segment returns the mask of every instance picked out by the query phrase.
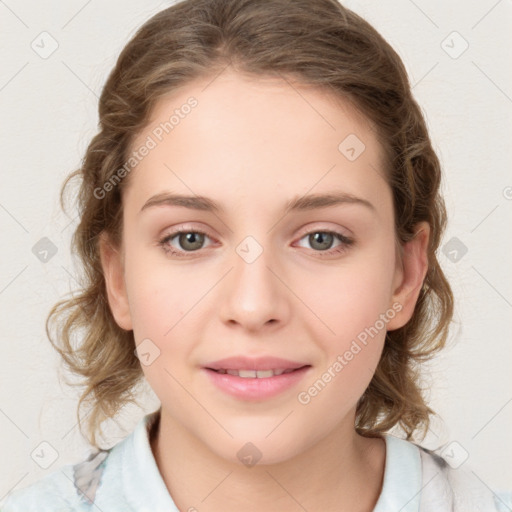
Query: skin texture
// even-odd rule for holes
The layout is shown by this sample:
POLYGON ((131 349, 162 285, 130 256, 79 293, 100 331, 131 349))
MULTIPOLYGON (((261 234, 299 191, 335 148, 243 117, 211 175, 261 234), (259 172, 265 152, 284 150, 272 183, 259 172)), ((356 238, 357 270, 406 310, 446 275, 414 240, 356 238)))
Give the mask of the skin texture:
POLYGON ((285 80, 252 79, 227 70, 218 77, 192 83, 159 101, 145 130, 139 134, 132 147, 140 147, 155 128, 192 96, 199 102, 137 165, 123 194, 123 240, 121 248, 113 248, 105 236, 100 246, 110 305, 118 326, 133 331, 137 345, 147 338, 161 353, 149 366, 141 365, 146 378, 162 403, 161 424, 152 448, 162 476, 179 510, 224 511, 228 503, 238 510, 372 511, 381 490, 385 459, 384 439, 361 437, 354 429, 356 403, 369 383, 381 355, 386 331, 401 327, 410 319, 427 269, 426 249, 430 227, 425 222, 417 226, 417 236, 404 246, 401 260, 395 243, 392 192, 383 177, 381 148, 368 121, 343 101, 335 101, 322 91, 285 80), (300 383, 272 399, 249 402, 226 395, 213 386, 200 366, 232 355, 272 355, 312 365, 300 383), (394 307, 394 316, 307 404, 299 403, 298 393, 307 390, 347 350, 356 337, 394 307), (352 202, 304 212, 285 212, 285 203, 298 195, 341 191, 371 202, 373 209, 352 202), (141 208, 151 196, 168 192, 205 196, 221 204, 225 212, 215 213, 165 205, 141 208), (168 254, 158 242, 179 226, 206 232, 203 245, 196 251, 179 235, 166 244, 185 255, 181 258, 168 254), (355 134, 365 145, 364 151, 352 162, 337 147, 349 134, 355 134), (335 236, 325 252, 309 233, 336 231, 355 241, 346 247, 335 236), (248 235, 253 237, 263 252, 249 264, 236 250, 248 235), (242 464, 236 453, 249 441, 261 451, 261 458, 253 468, 242 464))

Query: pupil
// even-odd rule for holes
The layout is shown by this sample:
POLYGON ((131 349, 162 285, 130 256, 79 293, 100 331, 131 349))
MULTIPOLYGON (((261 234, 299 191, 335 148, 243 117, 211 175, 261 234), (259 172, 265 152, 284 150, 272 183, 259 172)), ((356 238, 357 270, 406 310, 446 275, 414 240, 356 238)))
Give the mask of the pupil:
POLYGON ((314 248, 314 243, 318 243, 322 246, 318 248, 324 250, 328 249, 330 246, 332 242, 333 234, 318 232, 311 235, 313 237, 313 241, 312 245, 314 248), (327 244, 324 239, 324 237, 327 241, 327 244))
POLYGON ((198 233, 190 232, 188 233, 182 234, 180 241, 180 246, 181 244, 183 248, 187 248, 187 244, 192 244, 192 247, 189 246, 188 249, 193 250, 199 249, 202 244, 202 235, 198 233))

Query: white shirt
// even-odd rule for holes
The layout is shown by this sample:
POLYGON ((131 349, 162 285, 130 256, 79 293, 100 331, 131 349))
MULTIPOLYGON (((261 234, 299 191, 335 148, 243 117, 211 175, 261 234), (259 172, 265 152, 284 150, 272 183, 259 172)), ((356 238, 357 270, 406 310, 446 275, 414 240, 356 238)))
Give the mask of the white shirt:
MULTIPOLYGON (((141 419, 132 433, 109 450, 95 451, 84 462, 64 466, 25 488, 13 491, 0 502, 0 512, 11 512, 179 512, 170 495, 162 478, 152 452, 149 439, 149 430, 159 415, 159 409, 141 419), (94 499, 94 506, 87 500, 86 495, 94 499)), ((385 434, 386 456, 383 486, 374 512, 512 512, 512 491, 493 493, 474 473, 461 468, 453 469, 441 457, 413 443, 385 434)))

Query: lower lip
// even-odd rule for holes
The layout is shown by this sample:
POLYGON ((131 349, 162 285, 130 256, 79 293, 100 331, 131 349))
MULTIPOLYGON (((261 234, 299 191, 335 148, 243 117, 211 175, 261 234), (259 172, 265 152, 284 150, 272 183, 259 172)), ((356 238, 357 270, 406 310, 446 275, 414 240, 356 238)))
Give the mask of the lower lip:
POLYGON ((213 383, 220 389, 226 393, 237 398, 247 400, 254 400, 270 398, 279 394, 294 386, 301 380, 311 367, 305 366, 292 372, 265 378, 246 378, 225 374, 221 374, 213 370, 203 368, 213 383))

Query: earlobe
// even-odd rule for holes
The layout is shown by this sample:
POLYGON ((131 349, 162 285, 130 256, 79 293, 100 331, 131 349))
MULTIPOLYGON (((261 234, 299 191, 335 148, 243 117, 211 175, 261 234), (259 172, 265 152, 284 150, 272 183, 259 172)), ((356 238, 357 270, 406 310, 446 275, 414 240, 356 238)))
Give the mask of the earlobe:
POLYGON ((428 268, 428 248, 430 232, 430 225, 426 222, 421 222, 415 226, 415 236, 403 245, 402 249, 401 268, 397 267, 395 275, 397 279, 392 298, 392 304, 399 304, 401 307, 399 312, 387 325, 387 330, 394 330, 403 326, 409 321, 413 314, 428 268))
POLYGON ((113 316, 118 326, 125 330, 133 330, 128 300, 124 278, 122 255, 118 249, 114 247, 106 234, 102 233, 100 236, 100 244, 99 242, 101 264, 102 266, 109 305, 113 316))

